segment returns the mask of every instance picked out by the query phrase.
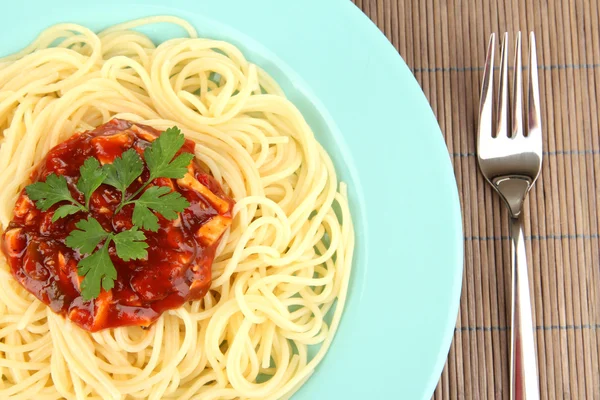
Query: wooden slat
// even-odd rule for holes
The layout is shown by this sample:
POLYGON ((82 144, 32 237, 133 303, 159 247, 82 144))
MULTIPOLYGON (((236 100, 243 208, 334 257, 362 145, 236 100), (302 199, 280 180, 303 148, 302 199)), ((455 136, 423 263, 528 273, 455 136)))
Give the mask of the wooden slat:
MULTIPOLYGON (((489 33, 509 32, 512 42, 516 31, 522 31, 524 40, 530 30, 536 31, 545 151, 542 174, 526 202, 526 241, 533 301, 542 399, 600 399, 600 238, 600 62, 600 9, 598 1, 578 0, 524 0, 447 0, 355 0, 356 4, 377 24, 412 69, 437 117, 452 158, 464 215, 465 260, 462 296, 454 339, 445 368, 434 395, 435 399, 509 399, 510 280, 507 214, 498 198, 479 174, 475 154, 476 119, 482 70, 489 33)), ((528 64, 525 50, 524 65, 528 64)))

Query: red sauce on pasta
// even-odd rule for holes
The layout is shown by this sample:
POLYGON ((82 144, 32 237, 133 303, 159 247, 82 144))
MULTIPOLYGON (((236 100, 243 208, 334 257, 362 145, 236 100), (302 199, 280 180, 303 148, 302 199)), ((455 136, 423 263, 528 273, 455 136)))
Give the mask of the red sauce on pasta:
MULTIPOLYGON (((227 196, 213 177, 202 171, 197 161, 193 160, 185 179, 178 180, 163 178, 153 180, 152 185, 167 186, 183 195, 191 204, 174 220, 167 220, 158 214, 160 229, 156 232, 145 231, 148 255, 145 259, 125 262, 115 255, 114 243, 109 246, 109 253, 117 271, 113 289, 101 292, 100 296, 90 301, 85 301, 81 295, 77 264, 83 255, 65 245, 65 240, 78 221, 88 217, 83 211, 51 222, 52 215, 61 204, 56 204, 45 212, 38 209, 23 189, 15 205, 13 219, 2 236, 2 249, 8 260, 12 274, 20 284, 55 312, 65 316, 84 329, 94 331, 106 328, 133 325, 148 326, 167 310, 177 308, 188 301, 203 298, 211 285, 211 269, 216 248, 224 231, 230 226, 234 201, 227 196)), ((83 196, 74 188, 80 175, 79 169, 87 157, 95 157, 102 163, 109 163, 128 149, 135 149, 140 155, 160 133, 153 128, 123 120, 114 119, 94 130, 78 134, 51 150, 33 175, 33 181, 44 181, 51 172, 65 177, 74 198, 83 203, 83 196)), ((90 213, 106 231, 117 233, 132 227, 133 205, 125 206, 118 214, 114 213, 121 200, 121 193, 113 187, 104 184, 91 196, 90 213)), ((133 194, 150 176, 145 166, 144 173, 127 189, 127 194, 133 194)), ((180 152, 194 152, 194 143, 187 139, 180 152)))

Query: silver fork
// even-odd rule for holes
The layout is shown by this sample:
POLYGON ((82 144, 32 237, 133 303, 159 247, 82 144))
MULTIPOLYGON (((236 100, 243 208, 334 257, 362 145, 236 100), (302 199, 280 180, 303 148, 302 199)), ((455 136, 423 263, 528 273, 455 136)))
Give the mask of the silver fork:
POLYGON ((512 284, 512 305, 511 358, 510 371, 511 399, 516 400, 526 399, 530 400, 539 399, 539 389, 533 325, 531 299, 529 291, 528 272, 522 223, 523 219, 522 207, 525 197, 539 176, 542 160, 542 136, 535 39, 532 31, 530 35, 529 46, 529 71, 527 117, 525 129, 523 118, 521 47, 521 36, 520 31, 517 35, 514 64, 512 112, 508 90, 508 34, 505 33, 502 41, 500 78, 496 129, 494 134, 492 105, 495 34, 491 35, 488 47, 481 94, 477 143, 479 166, 485 178, 499 194, 508 208, 510 216, 512 284))

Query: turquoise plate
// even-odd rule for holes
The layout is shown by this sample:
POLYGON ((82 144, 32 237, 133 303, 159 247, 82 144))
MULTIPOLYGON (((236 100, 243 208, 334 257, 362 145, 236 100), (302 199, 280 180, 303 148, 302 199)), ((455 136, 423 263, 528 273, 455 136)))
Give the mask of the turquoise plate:
MULTIPOLYGON (((59 22, 75 22, 97 29, 142 16, 169 14, 186 18, 205 36, 229 41, 239 46, 250 60, 260 65, 277 79, 293 102, 298 106, 334 160, 338 173, 349 184, 352 210, 356 221, 357 249, 347 306, 333 345, 313 376, 295 396, 294 400, 370 398, 428 399, 433 392, 444 364, 453 334, 462 280, 462 237, 459 201, 449 156, 435 118, 418 84, 396 51, 374 25, 349 0, 251 0, 111 0, 100 2, 73 0, 32 0, 3 2, 0 53, 7 54, 24 47, 44 28, 59 22)), ((157 25, 145 31, 158 41, 184 33, 168 26, 157 25)))

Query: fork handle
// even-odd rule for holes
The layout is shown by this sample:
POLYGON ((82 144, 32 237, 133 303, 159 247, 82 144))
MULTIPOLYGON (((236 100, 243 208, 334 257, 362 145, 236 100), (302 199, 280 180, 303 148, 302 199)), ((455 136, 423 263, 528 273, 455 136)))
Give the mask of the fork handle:
POLYGON ((511 400, 539 400, 539 394, 538 377, 530 292, 529 287, 528 271, 521 213, 519 217, 511 219, 511 253, 512 275, 512 315, 510 379, 511 383, 511 400))

